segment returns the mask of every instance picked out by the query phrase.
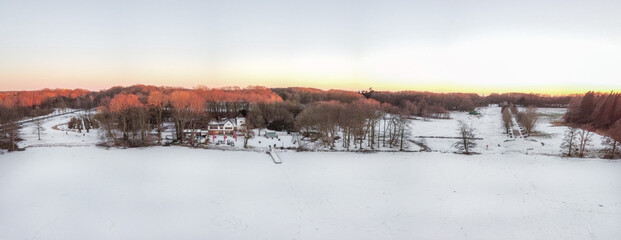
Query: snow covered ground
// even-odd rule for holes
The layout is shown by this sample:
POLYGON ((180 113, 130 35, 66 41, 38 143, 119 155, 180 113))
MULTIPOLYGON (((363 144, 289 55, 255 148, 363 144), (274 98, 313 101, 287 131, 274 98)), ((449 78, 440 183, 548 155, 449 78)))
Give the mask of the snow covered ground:
MULTIPOLYGON (((451 119, 412 120, 410 125, 411 133, 409 139, 424 143, 433 151, 451 153, 456 151, 452 144, 458 140, 442 138, 426 138, 431 137, 457 137, 458 120, 462 120, 476 128, 476 136, 484 139, 478 141, 474 151, 484 154, 497 154, 514 153, 546 155, 560 155, 562 138, 567 127, 554 125, 553 122, 559 121, 566 109, 550 108, 543 108, 539 109, 541 116, 532 136, 527 138, 510 138, 504 132, 500 109, 497 105, 484 108, 480 108, 481 116, 472 116, 464 112, 451 112, 451 119)), ((80 112, 43 120, 43 126, 44 130, 41 135, 42 140, 37 139, 34 122, 26 123, 20 131, 21 137, 25 140, 17 144, 21 147, 77 146, 91 146, 99 142, 97 130, 79 133, 75 130, 68 130, 66 124, 71 118, 85 113, 80 112)), ((255 137, 249 140, 249 147, 258 150, 266 149, 270 146, 289 148, 297 148, 300 140, 294 135, 283 132, 277 132, 277 138, 268 138, 263 136, 267 130, 263 129, 260 136, 255 129, 255 137)), ((220 149, 243 149, 243 136, 239 136, 236 142, 231 134, 225 139, 233 141, 234 146, 222 145, 216 146, 215 143, 220 140, 224 141, 224 136, 218 134, 214 143, 212 136, 209 136, 209 147, 220 149)), ((589 148, 592 155, 602 148, 601 143, 602 137, 594 133, 592 144, 589 148)), ((312 143, 303 140, 301 144, 310 149, 319 149, 326 148, 318 142, 312 143)), ((406 149, 412 151, 420 151, 420 147, 406 140, 406 149)), ((164 135, 172 135, 173 127, 168 125, 164 135)), ((339 139, 336 144, 337 150, 344 150, 339 139)), ((398 149, 385 147, 378 149, 384 151, 394 151, 398 149)), ((351 147, 352 151, 358 150, 351 147)))
POLYGON ((619 239, 621 218, 621 161, 583 160, 514 153, 464 156, 444 153, 377 153, 371 154, 315 152, 280 152, 283 164, 275 165, 265 153, 220 151, 177 147, 155 147, 139 149, 106 149, 94 147, 47 147, 0 155, 0 239, 619 239))
MULTIPOLYGON (((95 146, 99 141, 97 129, 92 129, 87 133, 85 129, 80 133, 74 129, 69 129, 67 124, 71 118, 86 114, 87 113, 83 111, 73 113, 64 115, 42 120, 41 125, 42 131, 40 132, 41 140, 38 139, 35 122, 25 123, 20 130, 20 136, 23 140, 18 143, 19 147, 26 148, 60 146, 72 147, 77 146, 95 146)), ((55 112, 55 113, 49 115, 51 116, 59 114, 59 112, 55 112)), ((68 109, 67 112, 72 112, 76 110, 68 109)))
MULTIPOLYGON (((307 152, 279 151, 283 164, 275 165, 268 155, 260 152, 223 151, 176 147, 155 147, 132 149, 98 148, 97 130, 80 133, 66 129, 66 124, 76 113, 45 120, 41 140, 37 140, 34 123, 26 123, 21 131, 23 141, 18 144, 27 151, 0 154, 0 239, 393 239, 618 239, 621 235, 621 161, 593 159, 559 158, 560 142, 565 128, 552 125, 563 113, 562 109, 540 109, 543 115, 533 140, 511 139, 503 133, 499 107, 480 108, 481 117, 474 117, 464 113, 453 113, 450 120, 412 121, 412 136, 455 136, 458 120, 465 120, 475 127, 481 140, 475 150, 481 154, 468 156, 451 153, 454 140, 425 138, 425 142, 435 152, 405 153, 387 153, 307 152)), ((259 149, 268 145, 293 146, 293 136, 279 133, 280 140, 255 137, 248 144, 259 149)), ((240 138, 234 148, 240 148, 243 142, 240 138)))
MULTIPOLYGON (((453 139, 437 138, 421 138, 429 136, 452 137, 457 137, 458 120, 464 121, 476 129, 476 137, 483 138, 483 140, 476 141, 478 145, 473 151, 485 154, 496 154, 515 153, 549 155, 561 155, 561 145, 564 134, 567 127, 554 125, 553 122, 560 121, 566 110, 557 108, 542 108, 538 109, 540 116, 533 134, 529 137, 525 138, 510 138, 505 133, 501 117, 501 108, 496 106, 491 106, 478 109, 481 114, 480 116, 474 116, 470 115, 466 112, 451 112, 451 119, 440 119, 416 120, 411 122, 412 138, 417 141, 422 141, 430 147, 432 151, 447 152, 453 152, 457 150, 451 145, 458 140, 453 139)), ((602 136, 593 133, 591 150, 593 154, 601 148, 602 136)))

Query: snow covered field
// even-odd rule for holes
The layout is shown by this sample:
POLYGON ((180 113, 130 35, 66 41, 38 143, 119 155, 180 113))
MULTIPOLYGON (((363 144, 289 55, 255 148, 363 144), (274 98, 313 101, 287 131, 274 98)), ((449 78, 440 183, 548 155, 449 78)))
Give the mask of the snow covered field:
MULTIPOLYGON (((432 151, 445 152, 454 152, 457 150, 451 145, 458 140, 453 139, 437 138, 421 138, 421 136, 457 137, 458 120, 462 120, 476 129, 476 137, 484 139, 476 141, 478 145, 473 151, 483 154, 495 154, 516 153, 561 156, 561 145, 564 134, 567 127, 554 125, 553 122, 560 121, 566 110, 557 108, 539 108, 540 117, 531 136, 527 138, 511 138, 506 135, 501 118, 501 108, 496 106, 485 107, 478 109, 481 114, 480 116, 474 116, 470 115, 466 112, 451 112, 451 119, 442 120, 444 119, 416 120, 411 122, 412 139, 425 143, 432 151)), ((588 148, 592 151, 587 155, 591 156, 595 155, 597 151, 603 148, 601 144, 602 140, 602 136, 594 133, 592 139, 592 145, 588 148)))
POLYGON ((621 234, 621 161, 563 159, 557 157, 515 154, 464 155, 437 153, 377 153, 373 154, 292 152, 281 153, 284 164, 276 165, 264 153, 191 149, 181 147, 107 150, 95 147, 48 147, 6 154, 0 157, 0 239, 592 239, 618 239, 621 234))
MULTIPOLYGON (((39 147, 62 146, 66 147, 83 146, 93 146, 97 144, 99 140, 97 129, 92 129, 87 133, 86 129, 80 133, 74 129, 68 129, 67 124, 72 117, 78 117, 85 114, 84 110, 77 112, 47 119, 41 121, 42 132, 40 130, 41 140, 38 139, 38 135, 36 129, 36 124, 32 122, 23 125, 20 131, 20 136, 23 140, 18 142, 18 146, 28 148, 39 147)), ((60 114, 63 112, 56 112, 50 115, 60 114)), ((76 110, 68 109, 67 112, 72 112, 76 110)))
MULTIPOLYGON (((154 147, 134 149, 97 148, 97 130, 80 133, 66 129, 66 124, 76 113, 49 119, 43 122, 42 140, 38 140, 33 123, 25 124, 21 131, 23 141, 18 144, 27 151, 0 154, 0 240, 7 239, 620 239, 621 233, 621 161, 594 159, 560 158, 560 143, 565 127, 551 124, 563 114, 563 109, 539 109, 543 115, 534 137, 511 139, 503 133, 499 107, 480 108, 480 118, 464 113, 451 113, 452 120, 412 121, 412 139, 424 141, 433 152, 407 153, 391 153, 303 152, 279 151, 283 164, 275 165, 266 153, 211 150, 178 147, 154 147), (457 120, 464 120, 476 127, 479 146, 474 150, 482 154, 467 156, 452 153, 454 139, 421 138, 420 136, 456 136, 457 120)), ((251 138, 250 145, 259 149, 275 144, 293 146, 291 134, 279 133, 281 139, 251 138)), ((593 149, 599 147, 599 136, 595 136, 593 149)), ((240 148, 241 141, 231 148, 240 148)))

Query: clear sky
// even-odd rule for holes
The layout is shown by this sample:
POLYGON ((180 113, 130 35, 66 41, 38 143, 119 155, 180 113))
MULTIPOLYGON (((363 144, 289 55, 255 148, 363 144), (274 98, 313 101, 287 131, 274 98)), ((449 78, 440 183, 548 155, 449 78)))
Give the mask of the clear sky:
POLYGON ((74 88, 101 89, 116 85, 143 84, 192 87, 202 85, 211 87, 261 85, 272 87, 301 86, 322 88, 359 89, 452 91, 486 93, 515 91, 557 93, 621 90, 621 1, 531 0, 509 1, 494 0, 414 1, 343 1, 339 0, 287 1, 138 1, 130 0, 84 1, 54 1, 0 0, 0 90, 55 88, 74 88))

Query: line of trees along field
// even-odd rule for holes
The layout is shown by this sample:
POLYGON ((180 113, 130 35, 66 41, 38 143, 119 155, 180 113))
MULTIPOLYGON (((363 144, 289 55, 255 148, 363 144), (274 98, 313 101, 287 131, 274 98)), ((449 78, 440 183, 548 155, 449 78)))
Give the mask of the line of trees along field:
POLYGON ((560 96, 545 94, 523 93, 507 93, 501 94, 493 93, 485 97, 485 102, 488 104, 497 104, 501 105, 505 103, 511 103, 515 105, 522 106, 527 106, 557 108, 563 108, 567 107, 571 99, 580 96, 575 94, 571 95, 558 95, 560 96))
POLYGON ((154 88, 150 86, 143 86, 126 89, 112 96, 108 96, 101 99, 95 119, 100 122, 104 139, 108 139, 112 145, 141 146, 152 144, 153 140, 149 134, 152 129, 157 129, 157 141, 162 142, 162 126, 164 122, 173 122, 176 136, 180 143, 188 143, 195 146, 196 129, 206 129, 209 122, 212 118, 227 118, 234 117, 240 114, 248 114, 249 109, 257 109, 259 105, 268 105, 283 100, 267 88, 262 87, 211 89, 204 87, 193 89, 169 88, 154 88))
POLYGON ((0 123, 3 127, 0 142, 2 148, 13 149, 19 139, 16 120, 48 114, 56 108, 97 109, 97 115, 88 114, 74 121, 74 127, 90 129, 97 126, 110 145, 141 146, 154 142, 149 132, 156 129, 157 134, 156 141, 162 142, 161 133, 165 122, 174 123, 178 141, 194 144, 195 129, 205 129, 212 118, 218 119, 235 117, 241 114, 247 118, 247 125, 252 128, 265 128, 282 131, 301 131, 319 138, 329 147, 334 147, 337 129, 343 133, 343 147, 347 148, 351 145, 363 147, 363 139, 368 139, 366 147, 403 147, 403 137, 407 132, 405 121, 412 116, 427 118, 450 118, 449 111, 470 111, 477 107, 500 101, 548 106, 561 106, 568 103, 571 98, 532 94, 493 94, 485 97, 474 94, 417 92, 413 91, 391 92, 367 90, 358 92, 339 90, 324 90, 309 88, 280 88, 250 87, 246 88, 232 87, 214 89, 205 87, 189 89, 140 85, 127 87, 116 87, 96 92, 84 90, 51 90, 11 92, 0 92, 0 123))
POLYGON ((512 104, 507 108, 503 108, 503 116, 502 116, 504 123, 506 129, 512 124, 508 124, 506 121, 512 122, 511 116, 507 110, 508 109, 515 118, 518 123, 523 127, 526 133, 525 137, 529 137, 534 129, 537 122, 539 118, 537 111, 537 107, 531 105, 526 107, 524 111, 519 110, 516 105, 512 104))
POLYGON ((335 148, 335 140, 341 137, 339 133, 342 135, 342 147, 349 150, 352 145, 360 149, 365 148, 364 144, 371 149, 382 146, 391 148, 398 146, 400 150, 403 150, 404 138, 408 131, 407 119, 408 115, 391 105, 387 104, 381 104, 375 100, 362 98, 350 103, 344 103, 333 100, 328 102, 323 101, 312 103, 302 111, 296 120, 297 127, 302 131, 304 136, 320 138, 326 147, 335 148))
POLYGON ((591 141, 592 132, 597 132, 605 136, 602 143, 605 147, 603 152, 605 158, 620 158, 621 126, 621 94, 613 92, 609 93, 603 93, 589 92, 582 96, 575 97, 570 100, 564 119, 569 128, 565 135, 563 146, 566 156, 574 156, 583 157, 585 153, 585 149, 590 145, 591 141))
MULTIPOLYGON (((62 109, 71 108, 91 108, 95 106, 95 96, 98 94, 86 90, 80 89, 68 90, 70 89, 45 89, 36 91, 16 91, 0 92, 0 149, 18 150, 16 143, 20 141, 18 121, 26 118, 30 118, 49 114, 58 108, 62 109)), ((40 133, 41 127, 37 126, 38 134, 40 133)), ((37 124, 40 125, 40 120, 37 124)))

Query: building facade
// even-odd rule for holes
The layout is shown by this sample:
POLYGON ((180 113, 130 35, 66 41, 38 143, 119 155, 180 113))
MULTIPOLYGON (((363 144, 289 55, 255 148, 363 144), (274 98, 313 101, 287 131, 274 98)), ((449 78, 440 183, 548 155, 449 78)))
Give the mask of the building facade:
POLYGON ((245 118, 243 117, 235 117, 237 118, 229 119, 223 119, 219 121, 215 120, 217 119, 212 119, 208 124, 208 130, 209 134, 231 134, 236 131, 243 130, 245 130, 246 125, 245 118))

